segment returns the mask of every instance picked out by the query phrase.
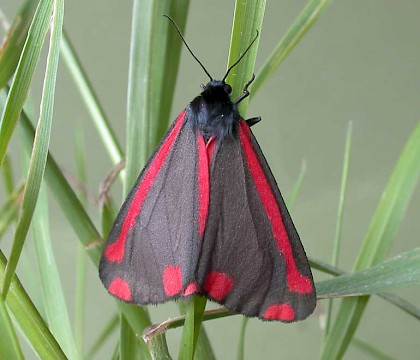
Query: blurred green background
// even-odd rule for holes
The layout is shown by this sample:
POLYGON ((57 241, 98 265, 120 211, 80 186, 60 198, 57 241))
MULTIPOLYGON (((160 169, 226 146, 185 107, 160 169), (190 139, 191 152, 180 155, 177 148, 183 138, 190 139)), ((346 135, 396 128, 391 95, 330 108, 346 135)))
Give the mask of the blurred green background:
MULTIPOLYGON (((292 214, 308 255, 330 262, 334 234, 345 137, 348 122, 353 121, 353 142, 347 199, 345 209, 340 267, 350 270, 380 196, 402 148, 420 118, 420 22, 420 2, 412 0, 397 1, 334 1, 315 25, 251 102, 247 112, 249 116, 261 116, 263 120, 254 131, 285 196, 289 193, 299 173, 302 160, 307 162, 307 173, 292 214)), ((90 0, 84 2, 66 1, 65 26, 120 140, 124 144, 131 9, 131 1, 90 0)), ((87 164, 90 169, 89 188, 95 193, 111 166, 87 112, 65 68, 62 63, 59 70, 51 150, 62 167, 71 174, 75 172, 75 150, 73 134, 75 126, 83 126, 87 147, 87 164)), ((326 305, 322 300, 314 316, 302 323, 288 325, 251 320, 247 332, 246 359, 308 359, 317 357, 323 334, 319 329, 326 305)), ((234 5, 234 0, 214 1, 192 0, 185 35, 190 46, 214 77, 222 77, 226 68, 234 5)), ((356 335, 397 359, 414 359, 420 356, 420 327, 417 321, 381 300, 373 296, 356 335)), ((74 302, 76 238, 63 215, 52 201, 52 235, 71 314, 74 302)), ((267 2, 256 69, 262 64, 307 1, 276 1, 267 2)), ((89 264, 86 324, 86 346, 90 345, 115 310, 115 304, 103 288, 93 267, 89 264)), ((172 114, 173 119, 200 90, 199 84, 207 81, 207 77, 184 49, 182 55, 172 114)), ((241 318, 237 316, 205 323, 216 354, 222 359, 235 358, 241 318)), ((420 223, 420 192, 418 188, 400 230, 391 256, 419 245, 420 223)), ((157 322, 179 314, 174 303, 151 308, 153 321, 157 322)), ((16 13, 23 1, 1 0, 0 7, 9 19, 16 13)), ((419 307, 420 290, 412 288, 397 292, 419 307)), ((38 104, 44 67, 40 66, 32 90, 33 97, 38 104)), ((179 342, 181 330, 168 333, 168 343, 173 350, 179 342)), ((352 346, 345 358, 360 359, 366 356, 352 346)), ((30 272, 37 272, 21 265, 17 272, 24 281, 30 272)), ((19 158, 19 143, 16 135, 12 144, 12 156, 19 158)), ((99 358, 109 358, 114 344, 103 349, 99 358)), ((314 272, 315 279, 320 280, 324 275, 314 272)), ((28 253, 32 253, 32 246, 27 242, 28 253)), ((4 241, 11 243, 11 233, 4 241)), ((122 193, 116 184, 115 194, 122 193)), ((0 188, 0 199, 5 195, 0 188)))

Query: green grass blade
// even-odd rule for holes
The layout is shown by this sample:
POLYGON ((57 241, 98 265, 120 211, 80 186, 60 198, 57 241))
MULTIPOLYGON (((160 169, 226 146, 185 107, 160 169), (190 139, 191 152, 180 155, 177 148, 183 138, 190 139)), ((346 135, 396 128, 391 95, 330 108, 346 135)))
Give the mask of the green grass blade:
MULTIPOLYGON (((57 342, 49 330, 43 319, 25 291, 17 277, 13 276, 12 283, 6 302, 9 309, 24 335, 38 355, 40 359, 47 360, 56 360, 60 359, 65 360, 67 359, 57 342)), ((0 279, 4 278, 3 277, 7 261, 1 250, 0 252, 0 279)))
POLYGON ((136 335, 124 316, 121 316, 120 323, 120 360, 139 360, 143 359, 142 354, 142 350, 140 347, 138 339, 136 335))
POLYGON ((53 8, 54 0, 44 0, 39 2, 25 42, 21 56, 17 67, 16 74, 9 92, 5 107, 2 114, 0 132, 0 165, 2 164, 10 139, 13 133, 18 119, 26 99, 36 66, 40 57, 46 33, 48 29, 53 8))
POLYGON ((206 303, 206 298, 198 295, 194 295, 188 299, 188 303, 186 317, 181 342, 180 350, 178 359, 185 360, 192 359, 194 355, 198 338, 200 333, 202 318, 205 309, 206 303))
POLYGON ((22 7, 15 17, 12 24, 8 30, 0 50, 0 89, 2 89, 13 75, 15 72, 24 44, 37 4, 37 2, 33 0, 28 0, 22 7))
POLYGON ((69 359, 78 359, 79 357, 73 335, 62 286, 52 246, 49 228, 49 216, 46 191, 42 187, 40 192, 36 209, 34 214, 32 227, 36 256, 40 274, 44 305, 50 329, 52 333, 69 359))
POLYGON ((315 22, 316 22, 331 0, 310 0, 295 20, 286 33, 280 40, 274 50, 258 73, 254 82, 251 87, 251 98, 255 95, 265 81, 267 81, 274 73, 289 53, 298 43, 315 22))
POLYGON ((114 315, 106 325, 102 331, 99 335, 97 339, 92 346, 90 350, 89 350, 84 358, 85 360, 89 360, 94 358, 94 357, 98 351, 109 338, 112 333, 116 330, 119 324, 119 317, 118 315, 114 315))
MULTIPOLYGON (((85 303, 86 296, 87 262, 87 258, 86 253, 81 243, 78 241, 77 248, 76 273, 75 307, 75 342, 79 354, 83 354, 84 325, 85 303)), ((85 157, 86 151, 84 141, 83 131, 81 127, 79 127, 76 136, 76 156, 77 178, 85 185, 87 178, 86 173, 86 168, 85 157)), ((79 196, 81 202, 86 209, 87 201, 87 195, 82 191, 80 191, 79 196)))
POLYGON ((130 52, 128 87, 127 122, 126 157, 127 157, 126 168, 127 174, 124 193, 126 194, 134 183, 141 169, 145 165, 152 148, 150 135, 151 131, 151 124, 156 121, 154 109, 156 102, 152 98, 154 94, 153 82, 158 81, 163 74, 162 59, 154 58, 154 50, 161 56, 167 40, 162 37, 164 33, 163 29, 168 26, 168 22, 161 16, 169 11, 170 2, 166 0, 159 2, 155 0, 133 0, 133 12, 130 52), (154 44, 154 40, 160 42, 154 44), (153 65, 154 60, 157 64, 153 65))
MULTIPOLYGON (((151 134, 153 137, 152 146, 156 146, 166 131, 168 126, 169 119, 173 98, 178 71, 181 52, 183 44, 174 28, 169 23, 166 29, 166 48, 164 53, 165 59, 164 63, 163 76, 161 77, 160 94, 155 98, 159 100, 156 105, 157 111, 156 121, 152 125, 151 134)), ((175 1, 171 1, 168 15, 175 20, 181 31, 184 32, 188 13, 190 0, 179 0, 175 1)), ((167 22, 167 18, 162 20, 167 22)))
MULTIPOLYGON (((368 231, 359 253, 355 266, 356 271, 375 265, 385 257, 391 246, 410 200, 420 175, 420 122, 415 129, 402 152, 373 217, 368 231)), ((337 316, 322 349, 321 359, 339 358, 343 356, 357 327, 368 301, 369 297, 342 300, 337 316)))
POLYGON ((0 334, 2 334, 0 337, 0 353, 3 359, 10 359, 23 360, 24 358, 17 338, 16 333, 7 308, 4 300, 0 298, 0 334))
POLYGON ((416 248, 380 263, 373 267, 350 274, 342 275, 316 284, 318 298, 369 295, 394 290, 406 286, 420 284, 420 248, 416 248))
MULTIPOLYGON (((237 0, 235 6, 234 21, 232 31, 229 55, 228 63, 228 67, 237 61, 244 51, 249 45, 256 35, 257 31, 261 34, 262 25, 264 16, 266 1, 262 0, 243 1, 237 0)), ((252 77, 254 70, 260 36, 259 36, 256 41, 242 60, 229 74, 227 81, 232 87, 232 93, 231 97, 235 99, 241 95, 245 85, 252 77)), ((248 104, 248 98, 241 102, 239 107, 241 115, 245 117, 248 104)))
POLYGON ((118 142, 117 136, 111 127, 110 123, 88 77, 66 32, 63 32, 63 40, 61 44, 61 52, 65 63, 70 73, 73 78, 83 100, 89 112, 101 139, 114 165, 118 163, 125 157, 121 146, 118 142))
MULTIPOLYGON (((337 216, 336 228, 335 233, 333 250, 332 259, 332 265, 337 267, 339 258, 341 239, 342 227, 344 204, 346 193, 349 168, 350 160, 351 144, 352 136, 352 124, 353 123, 349 122, 346 140, 342 173, 342 177, 337 216)), ((325 335, 327 335, 330 327, 330 325, 333 307, 333 300, 331 299, 328 304, 327 310, 325 331, 325 335)))
MULTIPOLYGON (((33 147, 29 169, 22 203, 21 214, 19 218, 15 234, 10 257, 6 270, 2 288, 2 296, 6 297, 11 280, 15 271, 34 211, 46 164, 51 130, 54 101, 55 86, 59 55, 59 49, 61 38, 64 10, 64 4, 63 0, 56 0, 54 3, 54 13, 51 28, 51 34, 49 51, 47 59, 46 71, 40 109, 40 115, 33 147)), ((18 78, 18 74, 16 74, 15 80, 12 85, 6 105, 4 114, 7 114, 8 103, 11 102, 13 89, 18 78)), ((41 2, 37 10, 42 9, 43 2, 41 2)), ((0 149, 0 164, 3 157, 0 149)), ((19 115, 22 108, 16 114, 16 120, 19 115)), ((37 17, 36 13, 33 24, 35 23, 37 17)), ((30 39, 31 29, 27 38, 30 39)), ((24 49, 22 59, 26 54, 24 49)), ((26 50, 28 42, 24 45, 26 50)))

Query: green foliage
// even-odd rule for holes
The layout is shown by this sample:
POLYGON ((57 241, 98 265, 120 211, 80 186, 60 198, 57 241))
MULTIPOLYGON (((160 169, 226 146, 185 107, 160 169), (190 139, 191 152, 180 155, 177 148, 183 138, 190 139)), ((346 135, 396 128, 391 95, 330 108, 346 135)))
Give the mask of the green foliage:
MULTIPOLYGON (((88 203, 85 194, 79 194, 62 173, 49 149, 59 51, 78 90, 112 164, 117 165, 126 157, 126 168, 120 175, 126 194, 168 125, 182 46, 177 34, 162 14, 167 14, 174 18, 181 30, 185 30, 190 0, 133 0, 133 10, 128 88, 125 155, 101 103, 68 35, 61 37, 64 12, 64 0, 28 0, 16 16, 0 54, 0 88, 4 88, 1 96, 0 158, 2 177, 7 196, 0 204, 0 237, 17 221, 11 253, 8 259, 0 251, 0 283, 2 290, 0 301, 0 358, 23 358, 16 327, 41 359, 91 359, 116 329, 120 331, 113 358, 130 359, 171 359, 165 337, 167 330, 183 326, 179 359, 214 359, 214 354, 202 322, 233 315, 224 310, 205 311, 206 299, 198 296, 191 298, 183 315, 153 326, 147 309, 117 302, 116 312, 102 330, 98 329, 96 342, 88 352, 83 347, 84 303, 88 301, 85 290, 86 257, 97 267, 105 238, 115 217, 116 208, 110 192, 101 193, 100 205, 101 231, 97 229, 87 210, 88 203), (53 195, 79 240, 75 324, 71 323, 49 234, 49 214, 44 183, 53 195), (43 297, 42 305, 46 315, 45 321, 15 274, 31 222, 43 297), (42 55, 42 48, 49 28, 51 33, 40 105, 41 112, 34 130, 34 119, 23 110, 37 65, 42 55), (22 145, 30 159, 24 186, 15 184, 12 172, 14 164, 6 154, 18 120, 22 128, 22 145), (10 89, 5 85, 15 73, 10 89)), ((402 298, 388 292, 420 282, 420 248, 413 249, 390 259, 386 259, 420 175, 420 123, 412 134, 400 157, 373 217, 352 273, 345 273, 337 267, 346 184, 348 178, 350 150, 350 132, 346 145, 332 265, 312 260, 311 266, 334 277, 317 284, 318 298, 344 297, 339 307, 328 315, 330 324, 322 349, 321 359, 342 358, 351 342, 368 355, 378 358, 388 358, 373 346, 353 337, 371 295, 379 296, 416 319, 420 320, 420 310, 402 298)), ((260 69, 250 91, 253 95, 265 83, 320 16, 330 2, 326 0, 310 0, 260 69)), ((266 0, 236 1, 227 67, 235 63, 259 31, 261 35, 266 0)), ((233 87, 233 97, 239 96, 254 72, 260 35, 245 58, 230 73, 227 80, 233 87)), ((77 137, 77 153, 78 178, 83 184, 89 174, 85 165, 84 139, 77 137)), ((306 170, 304 162, 301 172, 288 200, 291 208, 299 192, 306 170)), ((246 319, 241 328, 238 359, 244 358, 246 319)), ((245 114, 248 103, 241 102, 241 113, 245 114)))

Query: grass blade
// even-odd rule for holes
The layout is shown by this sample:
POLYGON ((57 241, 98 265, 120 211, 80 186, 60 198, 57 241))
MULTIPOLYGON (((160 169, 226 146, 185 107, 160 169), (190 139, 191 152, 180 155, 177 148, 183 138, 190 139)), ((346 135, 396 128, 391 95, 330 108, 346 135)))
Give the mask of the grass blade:
POLYGON ((124 158, 124 154, 121 146, 118 142, 117 136, 113 130, 103 108, 100 103, 98 98, 88 77, 66 32, 63 32, 63 40, 61 44, 61 52, 66 65, 75 82, 75 83, 96 127, 100 137, 114 165, 119 163, 124 158))
POLYGON ((406 286, 420 284, 420 248, 416 248, 380 263, 368 269, 349 274, 342 275, 331 279, 320 282, 316 284, 318 298, 348 296, 354 296, 369 295, 394 290, 406 286))
POLYGON ((205 309, 206 303, 206 298, 202 296, 196 295, 188 298, 189 304, 188 302, 186 317, 181 342, 180 352, 178 359, 185 360, 192 359, 194 356, 196 346, 201 327, 202 317, 205 309))
POLYGON ((5 107, 2 115, 0 131, 0 165, 2 164, 10 139, 13 133, 18 119, 26 99, 36 66, 40 57, 45 37, 50 23, 50 19, 53 9, 54 0, 45 0, 40 1, 35 13, 34 18, 29 29, 23 50, 17 67, 16 74, 9 92, 5 107))
MULTIPOLYGON (((385 257, 391 246, 417 182, 420 175, 420 122, 415 129, 402 152, 373 217, 367 234, 359 253, 355 266, 356 271, 375 265, 385 257)), ((321 359, 341 358, 345 352, 357 327, 368 301, 370 297, 361 297, 359 298, 342 300, 337 317, 327 337, 322 350, 321 359)))
MULTIPOLYGON (((342 225, 344 205, 347 187, 348 174, 350 161, 351 144, 352 134, 352 124, 353 123, 349 122, 346 139, 343 165, 341 186, 339 200, 337 215, 336 229, 335 233, 333 250, 332 259, 332 265, 337 267, 339 258, 341 239, 342 225)), ((330 325, 333 307, 333 300, 330 300, 328 304, 327 310, 325 331, 325 335, 327 335, 330 327, 330 325)))
POLYGON ((28 0, 22 7, 15 17, 12 24, 8 30, 0 50, 0 89, 2 89, 13 75, 15 72, 24 44, 37 4, 37 2, 33 0, 28 0))
POLYGON ((7 308, 4 300, 0 298, 0 332, 3 336, 0 336, 0 353, 4 359, 12 359, 23 360, 24 358, 17 338, 15 330, 13 325, 7 308))
POLYGON ((289 53, 298 43, 315 22, 316 22, 331 0, 310 0, 289 28, 285 35, 282 37, 272 53, 266 61, 258 73, 254 82, 251 87, 251 98, 255 95, 265 81, 267 81, 274 73, 289 53))
POLYGON ((8 199, 4 205, 0 209, 0 240, 7 229, 10 225, 16 219, 18 215, 18 211, 21 201, 24 187, 22 183, 10 194, 8 199))
MULTIPOLYGON (((51 30, 50 46, 47 60, 46 71, 40 109, 40 115, 33 147, 27 180, 23 197, 21 214, 19 218, 15 234, 10 257, 6 270, 1 292, 3 297, 5 298, 18 262, 33 214, 45 169, 48 152, 52 120, 56 77, 59 57, 59 49, 61 38, 64 10, 64 5, 63 0, 56 0, 54 3, 54 9, 51 30)), ((7 108, 12 98, 13 87, 18 78, 16 73, 15 80, 10 90, 4 113, 7 114, 7 108)), ((37 10, 42 9, 43 2, 41 2, 37 10)), ((0 164, 2 159, 1 150, 0 148, 0 164)), ((22 108, 16 114, 16 120, 20 112, 22 108)), ((33 24, 35 23, 37 17, 36 13, 33 24)), ((31 29, 28 35, 28 40, 30 38, 31 29)), ((24 49, 22 59, 26 54, 24 49)))
MULTIPOLYGON (((228 67, 235 63, 257 34, 257 30, 261 34, 262 25, 264 16, 266 1, 264 0, 241 1, 237 0, 235 6, 234 21, 232 31, 228 63, 228 67)), ((234 99, 238 97, 242 94, 244 86, 252 77, 254 70, 260 36, 259 36, 254 44, 250 49, 244 59, 230 72, 227 81, 232 87, 232 93, 231 97, 234 99)), ((241 115, 245 117, 246 111, 248 104, 248 99, 244 99, 239 105, 241 115)))
POLYGON ((73 335, 64 295, 55 258, 53 251, 49 229, 49 220, 47 197, 45 189, 41 188, 36 208, 33 219, 34 221, 32 226, 33 232, 33 237, 38 265, 40 273, 43 301, 50 329, 69 359, 78 359, 79 357, 73 335))
MULTIPOLYGON (((78 241, 77 248, 76 273, 75 307, 75 342, 79 354, 83 354, 84 325, 84 321, 86 290, 86 280, 87 258, 86 253, 81 243, 78 241)), ((86 171, 85 156, 86 150, 84 144, 84 140, 82 128, 80 126, 76 135, 76 155, 77 177, 83 184, 86 184, 86 171)), ((86 192, 80 191, 79 196, 81 202, 86 208, 87 200, 86 192)))
POLYGON ((384 353, 378 349, 367 343, 359 339, 355 338, 354 338, 352 342, 352 345, 356 347, 365 354, 369 356, 370 358, 380 360, 393 360, 393 358, 384 353))
MULTIPOLYGON (((12 280, 12 285, 6 301, 8 307, 26 338, 41 359, 50 360, 67 359, 57 342, 49 330, 43 319, 25 291, 17 277, 15 275, 12 280)), ((3 253, 0 250, 0 279, 4 278, 3 277, 7 261, 3 253)))
MULTIPOLYGON (((159 102, 155 105, 157 109, 156 121, 152 125, 151 135, 153 140, 151 146, 156 146, 166 131, 170 120, 169 118, 171 109, 175 87, 179 66, 182 44, 176 31, 169 25, 166 29, 166 48, 164 54, 165 61, 164 62, 163 76, 161 77, 160 94, 156 98, 159 102)), ((176 1, 171 1, 168 15, 175 21, 182 32, 185 32, 185 28, 189 7, 190 0, 178 0, 176 1)))

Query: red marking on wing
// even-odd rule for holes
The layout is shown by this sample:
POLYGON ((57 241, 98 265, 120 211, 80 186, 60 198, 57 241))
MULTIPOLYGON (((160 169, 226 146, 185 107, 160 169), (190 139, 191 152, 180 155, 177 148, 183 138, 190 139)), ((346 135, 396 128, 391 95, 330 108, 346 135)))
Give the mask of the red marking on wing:
POLYGON ((198 229, 200 239, 203 234, 205 227, 208 213, 209 199, 210 194, 209 175, 209 161, 205 142, 203 137, 197 129, 198 160, 198 184, 199 206, 198 229))
POLYGON ((289 305, 289 304, 286 303, 282 304, 275 304, 268 307, 263 316, 266 319, 271 320, 292 321, 293 321, 295 317, 295 313, 293 308, 289 305))
POLYGON ((111 283, 108 288, 109 293, 123 300, 127 301, 131 301, 132 299, 131 291, 129 286, 127 282, 119 277, 115 277, 113 281, 111 283))
POLYGON ((287 282, 289 290, 293 292, 297 292, 301 294, 311 293, 313 290, 311 280, 299 273, 295 263, 288 235, 284 226, 280 211, 272 190, 259 161, 258 157, 253 148, 250 136, 249 126, 241 119, 239 133, 242 146, 248 165, 250 171, 261 200, 266 213, 271 224, 273 234, 279 249, 285 258, 287 274, 287 282))
POLYGON ((234 280, 231 277, 224 273, 215 271, 211 271, 206 277, 204 284, 204 290, 213 298, 218 301, 222 301, 230 292, 234 284, 234 280))
POLYGON ((185 289, 183 293, 182 292, 182 296, 188 296, 194 294, 198 292, 198 284, 197 286, 196 282, 191 282, 185 289))
POLYGON ((181 291, 182 287, 182 281, 181 268, 178 266, 172 266, 168 265, 164 270, 163 275, 163 280, 164 290, 167 296, 172 296, 177 294, 181 291))
POLYGON ((104 254, 108 261, 120 263, 123 259, 126 239, 128 231, 136 224, 136 218, 140 212, 143 203, 152 186, 155 179, 167 157, 177 137, 183 123, 185 111, 182 111, 176 120, 175 125, 153 160, 150 165, 134 196, 122 225, 120 233, 118 238, 115 242, 111 244, 105 249, 104 254))

